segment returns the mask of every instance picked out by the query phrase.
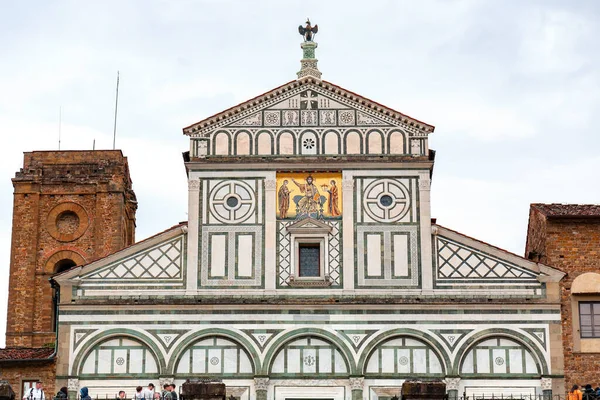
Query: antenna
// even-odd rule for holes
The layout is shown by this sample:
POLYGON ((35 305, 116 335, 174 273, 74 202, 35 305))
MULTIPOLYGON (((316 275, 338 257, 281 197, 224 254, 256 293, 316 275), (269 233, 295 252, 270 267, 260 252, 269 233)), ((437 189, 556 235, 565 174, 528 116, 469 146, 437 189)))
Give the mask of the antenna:
POLYGON ((115 108, 114 119, 113 140, 113 150, 115 149, 116 137, 117 119, 118 103, 119 83, 119 71, 117 71, 116 91, 115 108))
POLYGON ((95 150, 95 137, 93 140, 93 149, 91 150, 95 150))
POLYGON ((61 148, 61 133, 62 115, 62 106, 60 106, 59 109, 59 124, 58 147, 59 152, 61 148))

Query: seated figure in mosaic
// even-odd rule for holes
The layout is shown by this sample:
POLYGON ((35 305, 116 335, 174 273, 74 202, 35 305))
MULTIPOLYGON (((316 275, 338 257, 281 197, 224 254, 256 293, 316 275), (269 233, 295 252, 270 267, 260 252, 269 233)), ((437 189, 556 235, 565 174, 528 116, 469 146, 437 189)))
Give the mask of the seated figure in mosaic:
POLYGON ((313 182, 313 178, 310 175, 306 177, 306 184, 298 183, 295 179, 291 179, 304 195, 294 197, 294 201, 296 204, 296 218, 302 218, 310 216, 318 219, 322 214, 322 208, 324 196, 321 196, 317 187, 313 182))

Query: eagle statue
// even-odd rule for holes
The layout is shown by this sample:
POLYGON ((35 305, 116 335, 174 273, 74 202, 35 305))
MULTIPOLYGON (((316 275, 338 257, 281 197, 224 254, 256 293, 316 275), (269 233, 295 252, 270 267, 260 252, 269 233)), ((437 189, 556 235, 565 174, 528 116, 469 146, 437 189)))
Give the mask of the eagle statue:
POLYGON ((303 36, 305 41, 313 41, 314 34, 315 35, 318 31, 318 25, 311 26, 310 20, 307 17, 306 26, 304 27, 300 24, 298 28, 299 33, 303 36))

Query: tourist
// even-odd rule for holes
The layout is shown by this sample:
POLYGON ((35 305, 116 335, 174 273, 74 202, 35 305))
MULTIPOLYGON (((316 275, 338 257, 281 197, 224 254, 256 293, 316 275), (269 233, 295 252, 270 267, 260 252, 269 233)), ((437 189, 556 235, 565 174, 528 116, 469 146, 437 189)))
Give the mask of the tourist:
POLYGON ((124 399, 126 398, 126 394, 125 391, 122 390, 118 392, 117 399, 124 399))
POLYGON ((23 400, 45 400, 45 394, 44 394, 41 381, 37 381, 35 384, 35 387, 30 388, 23 396, 23 400))
POLYGON ((178 396, 176 390, 176 385, 173 383, 170 385, 171 389, 172 400, 178 400, 178 396))
POLYGON ((172 399, 171 390, 171 385, 169 384, 164 384, 163 386, 163 390, 161 394, 161 400, 174 400, 172 399))
POLYGON ((64 400, 68 399, 68 391, 67 387, 62 387, 57 393, 55 397, 58 400, 64 400))
POLYGON ((582 400, 582 393, 579 389, 579 386, 575 384, 569 392, 568 395, 567 400, 582 400))
POLYGON ((144 398, 147 400, 151 400, 155 398, 156 391, 155 390, 155 386, 153 383, 149 383, 147 388, 144 392, 144 398))
POLYGON ((80 400, 92 400, 90 396, 89 397, 88 388, 86 387, 82 387, 80 390, 80 400))
POLYGON ((137 400, 143 400, 144 398, 144 394, 143 387, 141 386, 137 386, 136 388, 136 392, 134 396, 134 399, 137 400))
POLYGON ((586 386, 585 384, 585 389, 583 392, 583 400, 589 400, 596 399, 596 393, 592 387, 591 384, 587 384, 586 386))

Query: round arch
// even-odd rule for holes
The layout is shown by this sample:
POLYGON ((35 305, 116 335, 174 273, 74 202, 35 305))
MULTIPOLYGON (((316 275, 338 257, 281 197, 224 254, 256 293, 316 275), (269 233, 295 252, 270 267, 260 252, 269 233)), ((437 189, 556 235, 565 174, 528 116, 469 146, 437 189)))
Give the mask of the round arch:
POLYGON ((165 363, 163 357, 159 357, 161 350, 149 337, 138 331, 127 329, 111 329, 106 331, 102 331, 84 344, 75 357, 71 371, 71 375, 75 376, 79 375, 80 371, 83 366, 83 362, 93 348, 97 345, 107 340, 118 337, 131 338, 139 341, 150 349, 157 363, 158 370, 158 374, 163 374, 165 370, 165 363))
POLYGON ((211 337, 220 337, 232 341, 240 346, 246 353, 249 357, 255 372, 260 371, 261 367, 259 355, 250 341, 242 335, 236 332, 219 328, 210 328, 205 330, 199 331, 189 336, 176 346, 168 363, 166 370, 170 374, 175 374, 175 368, 181 357, 188 347, 200 340, 211 337))
POLYGON ((374 129, 366 132, 365 139, 365 143, 366 153, 369 154, 386 154, 385 144, 385 140, 384 135, 382 131, 378 129, 374 129), (380 148, 378 152, 373 152, 373 149, 371 147, 371 136, 378 135, 380 139, 380 148))
POLYGON ((392 130, 387 133, 386 142, 386 146, 387 154, 407 154, 407 135, 405 131, 401 130, 392 130), (402 139, 402 153, 397 153, 393 152, 394 148, 400 143, 395 143, 394 136, 399 135, 402 139))
POLYGON ((303 153, 304 151, 303 141, 305 136, 308 135, 308 136, 312 135, 314 138, 314 146, 316 147, 315 154, 319 154, 321 153, 320 142, 318 134, 316 131, 309 129, 302 131, 299 137, 299 153, 308 154, 313 154, 311 153, 303 153))
POLYGON ((297 138, 291 130, 285 129, 277 133, 276 140, 276 153, 274 154, 281 155, 296 155, 297 153, 297 138), (283 154, 282 153, 282 138, 286 138, 284 137, 288 135, 289 135, 291 140, 292 148, 292 153, 288 154, 287 153, 283 154))
POLYGON ((321 137, 321 144, 322 154, 334 154, 336 155, 341 154, 341 137, 338 131, 333 129, 329 129, 324 132, 321 137), (335 146, 336 148, 335 153, 328 153, 327 150, 328 150, 327 141, 329 137, 334 137, 336 142, 335 146))
POLYGON ((343 138, 343 155, 354 154, 364 154, 364 137, 361 132, 356 129, 350 129, 344 133, 343 138), (358 145, 358 149, 354 149, 350 148, 349 144, 351 145, 353 144, 358 145), (355 137, 356 142, 353 143, 351 139, 355 137))
POLYGON ((71 248, 66 249, 62 249, 55 252, 47 258, 44 268, 44 272, 47 274, 55 274, 62 271, 57 271, 56 268, 61 261, 68 260, 72 261, 74 264, 79 266, 87 263, 86 259, 77 251, 71 248))
POLYGON ((231 154, 238 155, 253 155, 253 138, 249 130, 242 129, 235 132, 233 136, 233 153, 231 154), (240 153, 240 146, 244 143, 239 139, 244 137, 241 135, 246 135, 247 141, 248 151, 240 153))
POLYGON ((593 294, 600 293, 600 274, 592 272, 588 272, 580 275, 575 278, 572 283, 571 288, 571 294, 593 294))
POLYGON ((220 130, 211 135, 211 149, 212 147, 211 155, 227 155, 231 154, 231 147, 232 149, 231 143, 232 139, 228 131, 220 130), (218 148, 224 145, 228 148, 226 153, 221 152, 217 153, 218 148), (223 140, 227 143, 219 143, 223 140))
POLYGON ((261 373, 262 376, 268 376, 271 368, 271 366, 280 350, 282 350, 285 345, 297 339, 308 336, 311 336, 319 338, 329 342, 335 346, 342 354, 346 363, 349 376, 356 375, 357 370, 352 354, 344 342, 332 332, 316 328, 304 328, 291 331, 284 334, 273 342, 266 354, 263 363, 261 373))
POLYGON ((275 143, 274 136, 272 132, 268 130, 261 130, 256 133, 254 140, 254 155, 271 155, 274 153, 274 149, 275 143), (268 148, 271 150, 267 153, 262 153, 261 141, 263 137, 266 137, 268 141, 268 148))
POLYGON ((437 340, 431 335, 422 331, 408 328, 397 328, 381 333, 373 338, 362 352, 358 362, 358 368, 359 374, 363 375, 366 371, 366 365, 369 358, 376 348, 387 341, 397 337, 407 337, 416 339, 429 345, 442 362, 442 373, 445 374, 451 369, 451 359, 437 340))
POLYGON ((470 349, 475 345, 483 340, 496 337, 497 338, 504 338, 512 340, 524 346, 535 356, 535 361, 539 363, 542 375, 549 375, 549 369, 544 355, 535 342, 534 342, 523 334, 513 330, 501 328, 495 328, 493 329, 488 329, 477 333, 468 338, 458 349, 452 365, 451 376, 459 376, 461 364, 470 349))

